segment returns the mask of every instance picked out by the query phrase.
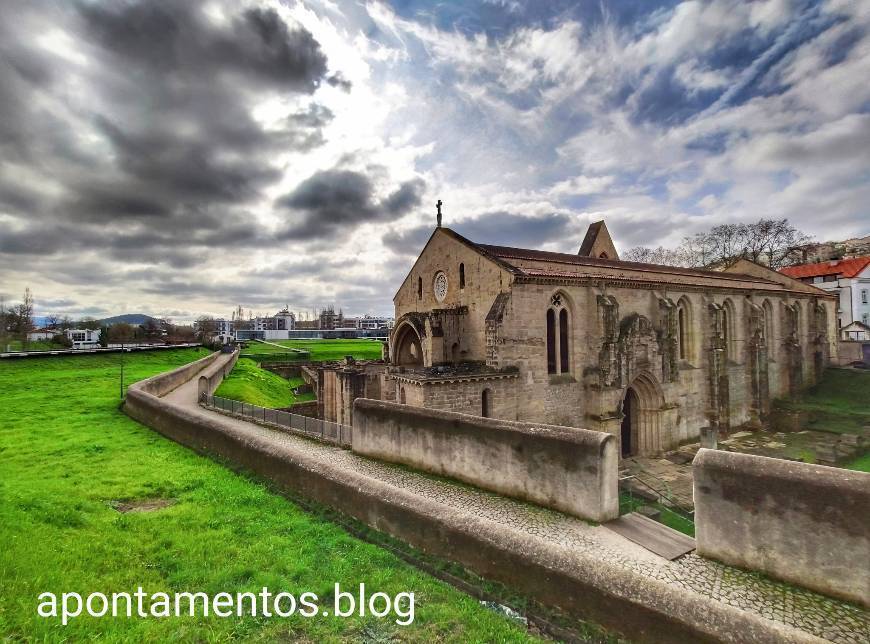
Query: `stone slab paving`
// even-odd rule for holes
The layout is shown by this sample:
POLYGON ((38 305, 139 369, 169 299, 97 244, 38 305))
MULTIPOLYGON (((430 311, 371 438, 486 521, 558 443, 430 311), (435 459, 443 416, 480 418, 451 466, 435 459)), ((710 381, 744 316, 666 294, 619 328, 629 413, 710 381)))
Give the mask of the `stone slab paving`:
MULTIPOLYGON (((517 530, 554 545, 566 547, 580 554, 621 566, 642 576, 693 592, 772 621, 783 623, 832 642, 862 644, 870 643, 870 613, 860 607, 709 560, 690 553, 671 562, 644 549, 612 531, 557 512, 513 500, 498 495, 359 456, 349 451, 283 432, 237 418, 232 419, 247 432, 278 443, 308 457, 315 457, 326 465, 351 470, 452 508, 457 512, 483 518, 503 526, 507 530, 517 530)), ((194 413, 209 414, 218 413, 200 408, 197 403, 196 383, 191 381, 169 394, 167 398, 190 409, 194 413)))

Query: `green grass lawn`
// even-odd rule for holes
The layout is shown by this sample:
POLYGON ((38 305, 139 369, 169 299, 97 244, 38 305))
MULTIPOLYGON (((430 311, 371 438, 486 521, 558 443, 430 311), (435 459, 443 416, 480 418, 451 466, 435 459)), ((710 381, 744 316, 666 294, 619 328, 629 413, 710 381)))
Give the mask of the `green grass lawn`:
POLYGON ((0 351, 5 352, 8 350, 14 352, 29 351, 57 351, 68 350, 69 347, 47 340, 32 341, 27 343, 25 348, 24 343, 20 340, 11 340, 0 345, 0 351))
POLYGON ((242 351, 243 354, 255 356, 256 360, 263 361, 268 360, 270 356, 275 357, 279 356, 296 362, 297 357, 289 353, 282 353, 280 348, 275 344, 290 348, 302 349, 309 352, 309 356, 305 358, 298 358, 298 361, 312 361, 317 362, 342 360, 345 356, 350 355, 359 360, 377 360, 381 358, 382 342, 377 340, 361 339, 346 339, 328 340, 315 339, 311 340, 276 340, 271 344, 256 342, 248 342, 248 348, 242 351))
MULTIPOLYGON (((119 354, 0 361, 0 628, 0 639, 7 641, 80 641, 84 640, 209 642, 226 641, 427 641, 508 642, 529 640, 523 626, 481 606, 476 600, 402 562, 387 551, 352 537, 333 523, 308 513, 255 481, 238 474, 167 439, 125 416, 119 409, 119 354), (372 617, 256 618, 75 618, 64 628, 59 619, 41 618, 35 613, 40 592, 133 592, 140 584, 146 592, 259 592, 264 585, 276 590, 317 592, 324 607, 335 582, 349 588, 364 582, 369 590, 416 593, 416 622, 406 627, 372 617), (115 509, 116 503, 168 498, 175 503, 158 511, 122 514, 115 509)), ((128 383, 204 356, 203 349, 182 349, 124 355, 128 383)))
POLYGON ((292 388, 305 383, 301 378, 290 381, 276 374, 260 368, 256 361, 245 358, 240 358, 228 377, 224 379, 215 392, 215 395, 268 408, 281 408, 290 406, 295 403, 316 399, 313 393, 304 394, 297 396, 293 394, 292 388))
POLYGON ((870 472, 870 452, 848 463, 843 466, 847 469, 855 470, 865 472, 870 472))
POLYGON ((808 418, 805 429, 843 433, 860 433, 870 421, 870 373, 851 369, 827 369, 819 383, 808 389, 795 399, 782 399, 774 402, 775 409, 807 412, 808 418))

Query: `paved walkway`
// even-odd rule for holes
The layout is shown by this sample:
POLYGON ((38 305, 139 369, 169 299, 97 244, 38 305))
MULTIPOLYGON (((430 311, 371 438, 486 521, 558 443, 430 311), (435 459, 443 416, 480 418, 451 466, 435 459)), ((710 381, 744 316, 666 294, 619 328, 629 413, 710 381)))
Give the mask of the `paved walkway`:
MULTIPOLYGON (((351 469, 361 474, 450 507, 452 511, 486 519, 502 526, 507 531, 518 531, 555 546, 567 547, 580 554, 621 566, 639 575, 690 591, 770 620, 794 627, 821 638, 836 642, 863 644, 870 642, 870 613, 858 607, 709 560, 691 553, 669 562, 610 530, 549 510, 522 503, 494 494, 453 483, 356 455, 348 451, 232 417, 239 428, 337 468, 351 469)), ((197 384, 195 378, 167 395, 166 399, 185 407, 192 413, 207 415, 218 413, 203 409, 197 403, 197 384)))

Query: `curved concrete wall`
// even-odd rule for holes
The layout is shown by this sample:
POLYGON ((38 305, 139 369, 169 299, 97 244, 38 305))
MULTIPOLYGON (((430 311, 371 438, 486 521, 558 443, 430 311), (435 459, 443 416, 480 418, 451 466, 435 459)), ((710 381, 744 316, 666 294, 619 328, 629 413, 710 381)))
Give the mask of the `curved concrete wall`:
POLYGON ((221 354, 217 352, 210 355, 166 373, 160 374, 133 384, 128 387, 128 395, 141 391, 157 397, 163 396, 190 380, 198 373, 213 363, 221 354))
POLYGON ((700 449, 693 464, 696 537, 698 554, 740 567, 759 571, 827 594, 870 605, 870 474, 842 469, 729 452, 700 449))
POLYGON ((615 437, 609 434, 581 429, 500 420, 360 398, 354 402, 353 451, 366 456, 408 465, 421 470, 455 478, 505 495, 526 500, 594 521, 606 521, 618 517, 618 457, 615 437))
POLYGON ((231 372, 237 361, 239 356, 239 350, 233 352, 231 359, 222 365, 218 364, 212 364, 203 369, 202 374, 199 378, 198 387, 198 394, 201 400, 201 395, 212 395, 225 377, 231 372))

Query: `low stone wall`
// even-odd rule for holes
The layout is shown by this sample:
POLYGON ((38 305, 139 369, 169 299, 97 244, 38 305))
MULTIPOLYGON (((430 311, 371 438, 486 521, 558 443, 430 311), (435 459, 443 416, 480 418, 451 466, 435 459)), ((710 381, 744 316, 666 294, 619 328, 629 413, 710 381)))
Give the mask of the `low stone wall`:
POLYGON ((288 407, 278 409, 278 410, 313 418, 318 418, 318 402, 315 400, 311 401, 298 402, 288 407))
POLYGON ((141 390, 154 396, 163 396, 190 380, 218 359, 220 352, 215 352, 205 357, 166 373, 160 374, 134 384, 128 388, 128 392, 141 390))
POLYGON ((618 457, 615 437, 608 434, 581 429, 499 420, 366 399, 357 399, 354 404, 353 451, 366 456, 408 465, 417 469, 454 478, 509 496, 526 500, 594 521, 606 521, 618 517, 618 457))
POLYGON ((870 344, 870 342, 858 341, 848 341, 840 340, 838 346, 838 358, 836 362, 839 365, 847 365, 857 361, 866 361, 864 347, 865 344, 870 344))
POLYGON ((693 466, 697 553, 739 567, 765 572, 772 576, 834 596, 870 605, 870 474, 866 473, 737 453, 701 449, 695 458, 693 466))
POLYGON ((202 372, 199 378, 198 389, 198 393, 200 397, 204 394, 207 395, 212 395, 226 376, 231 372, 239 357, 239 350, 233 352, 231 359, 222 365, 217 365, 207 366, 202 372))

